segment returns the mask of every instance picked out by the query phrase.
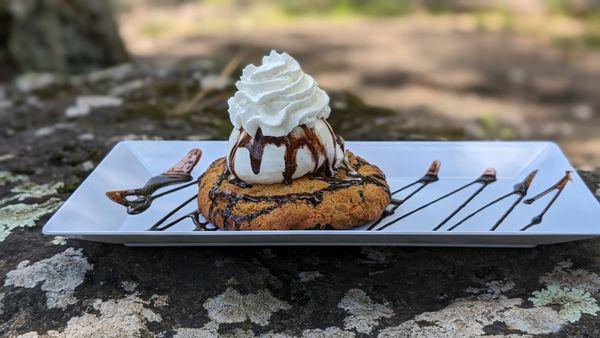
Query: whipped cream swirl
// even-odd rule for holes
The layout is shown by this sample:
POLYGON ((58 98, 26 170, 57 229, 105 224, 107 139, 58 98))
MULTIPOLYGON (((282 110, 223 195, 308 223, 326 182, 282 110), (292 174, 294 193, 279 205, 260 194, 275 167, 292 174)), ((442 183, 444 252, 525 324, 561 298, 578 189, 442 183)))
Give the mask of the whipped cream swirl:
POLYGON ((230 119, 235 128, 244 130, 253 138, 260 127, 263 136, 287 136, 296 126, 305 125, 312 128, 318 119, 325 119, 330 115, 329 97, 317 84, 313 78, 303 72, 298 62, 286 53, 278 53, 272 50, 269 55, 263 57, 261 66, 248 65, 244 68, 240 81, 236 82, 237 91, 234 96, 228 100, 230 119))

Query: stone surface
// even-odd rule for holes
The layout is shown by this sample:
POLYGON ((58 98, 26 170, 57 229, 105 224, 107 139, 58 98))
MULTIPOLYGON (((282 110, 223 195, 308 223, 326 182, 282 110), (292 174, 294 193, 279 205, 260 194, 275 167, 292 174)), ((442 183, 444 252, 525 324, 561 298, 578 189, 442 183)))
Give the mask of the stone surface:
MULTIPOLYGON (((197 137, 222 140, 230 130, 224 99, 232 92, 231 84, 221 91, 215 87, 202 104, 183 115, 171 116, 176 107, 200 89, 201 80, 192 78, 197 69, 207 67, 205 62, 186 61, 178 64, 161 65, 133 64, 66 81, 63 85, 24 92, 10 85, 4 90, 15 104, 0 112, 0 201, 0 234, 0 336, 55 337, 117 336, 212 337, 358 337, 508 335, 600 336, 600 321, 595 310, 600 296, 600 239, 526 249, 305 247, 241 248, 136 248, 42 236, 41 227, 61 201, 67 198, 116 142, 125 139, 186 139, 197 137), (93 113, 70 120, 63 113, 79 96, 110 95, 112 88, 139 80, 150 85, 131 85, 119 92, 122 105, 93 108, 93 113)), ((446 138, 458 138, 464 132, 459 127, 429 128, 426 116, 393 114, 388 110, 366 106, 348 93, 333 93, 332 124, 346 139, 375 139, 446 138)), ((591 189, 598 189, 600 170, 580 173, 591 189)), ((219 73, 217 68, 206 74, 219 73)))

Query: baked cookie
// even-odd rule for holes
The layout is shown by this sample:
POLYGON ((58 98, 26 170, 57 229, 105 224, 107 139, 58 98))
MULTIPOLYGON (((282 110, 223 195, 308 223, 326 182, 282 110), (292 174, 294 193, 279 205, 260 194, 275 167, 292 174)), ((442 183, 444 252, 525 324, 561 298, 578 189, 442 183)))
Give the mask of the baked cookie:
POLYGON ((215 161, 203 175, 199 183, 198 203, 201 214, 214 225, 225 230, 286 230, 319 229, 347 229, 365 224, 378 218, 390 202, 390 191, 381 169, 346 151, 347 165, 342 166, 335 177, 328 177, 324 175, 307 175, 294 180, 290 184, 250 185, 236 179, 232 179, 224 158, 215 161))

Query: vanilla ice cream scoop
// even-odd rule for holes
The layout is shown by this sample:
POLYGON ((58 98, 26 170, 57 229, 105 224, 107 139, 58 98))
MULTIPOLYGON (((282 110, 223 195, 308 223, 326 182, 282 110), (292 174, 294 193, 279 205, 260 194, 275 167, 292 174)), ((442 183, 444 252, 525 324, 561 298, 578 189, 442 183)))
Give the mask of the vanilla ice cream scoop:
POLYGON ((297 61, 287 54, 273 51, 264 57, 260 66, 249 65, 244 68, 240 81, 236 82, 237 92, 228 101, 230 117, 234 127, 229 139, 228 167, 233 175, 245 182, 258 184, 289 183, 294 179, 323 168, 327 174, 334 175, 343 162, 344 158, 343 142, 335 134, 326 120, 330 113, 329 98, 325 92, 319 88, 313 78, 303 72, 297 61))

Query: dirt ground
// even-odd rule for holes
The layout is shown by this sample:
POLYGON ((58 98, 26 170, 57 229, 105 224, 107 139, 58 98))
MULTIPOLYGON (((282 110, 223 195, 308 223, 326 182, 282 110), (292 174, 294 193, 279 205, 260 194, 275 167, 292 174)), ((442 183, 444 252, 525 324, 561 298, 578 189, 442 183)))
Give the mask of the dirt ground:
MULTIPOLYGON (((351 91, 370 104, 390 108, 400 113, 421 116, 421 123, 433 123, 439 118, 464 128, 465 138, 486 139, 547 139, 559 142, 574 163, 585 170, 600 166, 600 50, 567 50, 559 48, 544 34, 522 34, 510 29, 485 29, 471 17, 463 15, 428 16, 418 15, 387 19, 347 18, 309 18, 289 20, 254 10, 213 8, 196 4, 178 6, 155 8, 136 7, 120 14, 121 32, 131 53, 138 58, 178 59, 182 57, 207 57, 227 59, 241 50, 248 52, 245 62, 258 62, 260 55, 271 49, 289 52, 300 61, 306 71, 314 76, 325 89, 351 91)), ((550 22, 547 30, 577 31, 578 25, 550 22)))

